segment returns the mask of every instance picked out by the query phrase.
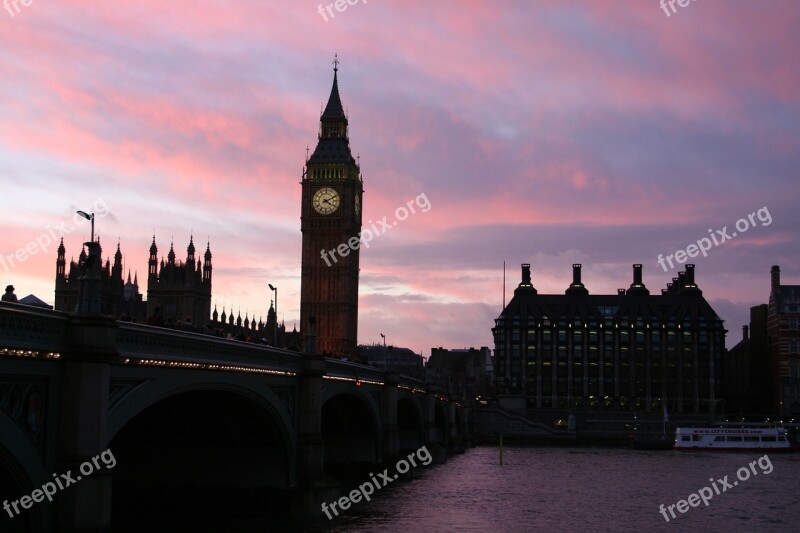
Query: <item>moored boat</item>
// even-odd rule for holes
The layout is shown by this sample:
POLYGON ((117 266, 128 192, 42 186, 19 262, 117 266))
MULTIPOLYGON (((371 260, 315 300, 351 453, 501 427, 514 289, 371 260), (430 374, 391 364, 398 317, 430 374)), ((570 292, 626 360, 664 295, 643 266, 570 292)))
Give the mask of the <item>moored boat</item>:
POLYGON ((793 452, 800 451, 800 445, 793 445, 789 438, 787 429, 781 427, 677 427, 673 449, 683 451, 747 451, 793 452))

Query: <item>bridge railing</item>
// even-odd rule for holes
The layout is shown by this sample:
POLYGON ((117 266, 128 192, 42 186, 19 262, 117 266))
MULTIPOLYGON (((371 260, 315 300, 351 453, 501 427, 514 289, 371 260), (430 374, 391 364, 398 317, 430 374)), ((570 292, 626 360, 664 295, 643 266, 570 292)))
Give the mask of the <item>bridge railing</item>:
POLYGON ((0 302, 0 349, 7 348, 45 352, 61 353, 66 349, 68 320, 65 313, 16 303, 0 302))
POLYGON ((325 372, 328 377, 342 377, 366 381, 383 382, 385 377, 385 371, 378 368, 365 365, 332 358, 325 358, 325 372))
MULTIPOLYGON (((342 378, 373 382, 383 383, 386 376, 386 371, 380 368, 331 358, 325 358, 325 369, 326 375, 330 378, 342 378)), ((402 374, 399 377, 399 385, 417 391, 424 391, 429 390, 430 386, 425 381, 402 374)))
POLYGON ((196 333, 125 322, 119 322, 119 329, 117 333, 117 345, 120 356, 147 360, 201 363, 219 365, 235 365, 297 373, 301 370, 301 355, 297 352, 261 345, 196 333))
MULTIPOLYGON (((299 373, 302 367, 302 355, 297 352, 261 345, 190 332, 120 321, 117 332, 117 348, 121 357, 154 363, 196 363, 210 365, 236 366, 299 373)), ((67 331, 69 320, 67 313, 19 304, 0 302, 0 349, 31 351, 42 355, 63 353, 67 348, 67 331)), ((337 359, 325 358, 325 372, 328 377, 349 379, 383 383, 386 375, 383 369, 337 359)), ((399 378, 399 385, 417 390, 429 390, 431 386, 422 380, 401 374, 399 378)))

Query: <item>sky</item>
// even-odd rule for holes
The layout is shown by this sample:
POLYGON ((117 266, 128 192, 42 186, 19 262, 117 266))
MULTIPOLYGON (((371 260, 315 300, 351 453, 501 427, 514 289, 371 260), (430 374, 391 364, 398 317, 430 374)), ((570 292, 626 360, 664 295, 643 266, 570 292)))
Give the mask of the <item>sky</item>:
POLYGON ((266 318, 271 284, 278 286, 278 315, 290 329, 300 320, 300 184, 307 148, 315 148, 321 110, 330 92, 334 54, 339 54, 339 90, 349 118, 351 150, 360 157, 364 184, 363 221, 394 220, 397 208, 422 196, 428 204, 377 237, 361 253, 358 342, 395 344, 429 356, 431 348, 493 347, 491 330, 503 304, 503 261, 507 266, 506 299, 520 281, 520 263, 531 263, 533 284, 540 293, 563 293, 572 280, 572 263, 582 263, 584 285, 595 295, 630 286, 633 263, 644 265, 644 284, 656 294, 683 268, 675 256, 696 264, 696 282, 728 328, 728 347, 739 340, 751 306, 768 301, 771 265, 781 265, 783 284, 800 284, 799 211, 800 129, 800 4, 795 1, 702 0, 662 10, 658 0, 417 1, 353 0, 343 10, 319 1, 191 0, 119 2, 35 0, 0 9, 0 286, 13 284, 19 297, 32 293, 53 304, 57 239, 63 234, 68 259, 77 257, 90 229, 75 210, 93 211, 105 259, 120 244, 126 267, 146 286, 148 250, 154 236, 164 258, 173 240, 178 259, 185 258, 190 235, 202 251, 209 242, 213 257, 212 308, 266 318))

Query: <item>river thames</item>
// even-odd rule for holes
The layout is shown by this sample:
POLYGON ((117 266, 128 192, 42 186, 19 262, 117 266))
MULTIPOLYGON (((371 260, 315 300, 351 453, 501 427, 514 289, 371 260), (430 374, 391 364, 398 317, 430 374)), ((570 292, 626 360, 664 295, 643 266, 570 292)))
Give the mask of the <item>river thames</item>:
POLYGON ((508 447, 504 449, 504 465, 500 466, 498 448, 478 447, 451 458, 444 464, 421 468, 417 479, 396 482, 375 493, 373 501, 354 504, 346 513, 330 521, 320 512, 319 520, 272 526, 269 530, 317 531, 414 532, 469 531, 478 532, 598 531, 797 531, 800 519, 800 454, 790 454, 730 453, 724 454, 596 448, 508 447), (669 524, 659 510, 660 505, 673 505, 706 487, 712 494, 706 507, 702 501, 682 513, 674 506, 675 519, 666 511, 669 524))

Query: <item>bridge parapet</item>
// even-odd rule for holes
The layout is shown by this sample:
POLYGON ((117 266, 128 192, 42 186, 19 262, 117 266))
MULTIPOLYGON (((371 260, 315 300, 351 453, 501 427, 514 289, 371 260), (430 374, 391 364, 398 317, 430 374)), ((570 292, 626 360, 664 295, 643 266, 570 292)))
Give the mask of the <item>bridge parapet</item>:
POLYGON ((295 374, 302 370, 302 356, 297 352, 201 334, 125 322, 119 322, 119 329, 117 335, 117 348, 124 361, 150 365, 218 368, 222 366, 231 368, 271 370, 295 374))
MULTIPOLYGON (((349 381, 358 381, 378 385, 385 385, 387 378, 387 373, 384 369, 346 361, 330 358, 325 358, 325 367, 326 379, 341 379, 349 381)), ((430 387, 424 381, 405 375, 400 375, 392 373, 391 375, 396 377, 400 389, 410 390, 419 393, 424 393, 430 387)))
POLYGON ((20 304, 0 302, 0 349, 8 349, 31 350, 48 353, 63 353, 67 345, 67 331, 68 319, 66 314, 62 312, 28 306, 20 304))
POLYGON ((325 358, 325 374, 328 379, 342 379, 356 381, 361 381, 374 384, 383 385, 385 377, 385 372, 381 369, 365 365, 340 360, 331 358, 325 358))

